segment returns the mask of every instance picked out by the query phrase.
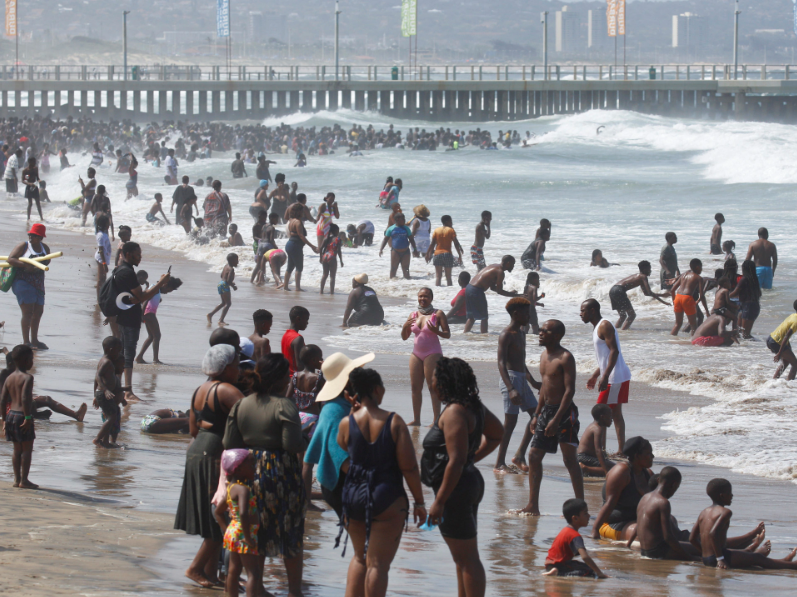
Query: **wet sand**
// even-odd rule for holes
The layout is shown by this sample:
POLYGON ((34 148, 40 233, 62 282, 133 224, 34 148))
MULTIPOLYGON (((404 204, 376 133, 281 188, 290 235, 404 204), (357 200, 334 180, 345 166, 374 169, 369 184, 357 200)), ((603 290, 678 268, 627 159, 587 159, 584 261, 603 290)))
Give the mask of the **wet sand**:
MULTIPOLYGON (((211 330, 204 316, 216 304, 218 272, 167 251, 145 247, 142 265, 153 281, 168 268, 185 283, 178 291, 165 297, 160 309, 162 366, 136 366, 132 383, 142 402, 131 406, 122 425, 121 450, 96 449, 90 442, 100 426, 99 413, 91 408, 82 425, 55 413, 50 422, 39 422, 31 479, 46 488, 70 493, 24 492, 4 487, 2 495, 8 511, 0 543, 8 587, 25 585, 24 594, 73 594, 92 587, 106 593, 214 595, 186 582, 182 574, 200 542, 170 529, 180 490, 187 436, 148 436, 137 429, 142 416, 157 408, 187 409, 193 389, 201 382, 200 362, 211 330), (70 546, 67 551, 36 559, 36 568, 14 555, 42 553, 36 534, 47 526, 46 547, 70 546)), ((704 594, 747 595, 754 591, 792 593, 795 573, 721 572, 696 565, 645 560, 619 546, 587 540, 587 545, 612 580, 598 582, 541 578, 540 571, 549 545, 562 526, 561 503, 573 493, 559 455, 545 457, 540 518, 520 518, 507 512, 525 505, 529 496, 527 475, 494 475, 492 455, 479 465, 487 484, 480 511, 480 549, 488 577, 488 595, 546 594, 557 595, 704 594)), ((64 250, 65 257, 54 262, 47 276, 47 302, 39 336, 52 350, 37 354, 35 390, 74 408, 91 400, 92 380, 102 338, 108 334, 95 303, 94 237, 51 230, 47 240, 52 250, 64 250)), ((733 481, 735 494, 733 532, 745 532, 765 519, 775 556, 780 557, 797 543, 797 516, 791 510, 797 491, 791 483, 739 475, 723 469, 687 462, 656 460, 655 469, 670 463, 680 467, 685 479, 673 502, 673 512, 687 529, 708 502, 704 490, 707 480, 720 475, 733 481)), ((358 272, 341 269, 336 297, 319 296, 315 287, 300 294, 253 288, 241 279, 226 321, 244 336, 251 332, 251 312, 260 307, 274 312, 271 346, 278 347, 291 305, 302 304, 312 311, 306 342, 320 344, 327 355, 347 340, 338 334, 350 278, 358 272)), ((392 568, 390 594, 406 595, 453 594, 454 566, 440 534, 422 532, 410 526, 392 568)), ((341 595, 348 563, 333 546, 337 530, 334 512, 308 513, 305 546, 307 595, 341 595)), ((633 383, 631 404, 625 409, 628 436, 640 434, 656 442, 670 441, 661 428, 661 414, 707 402, 701 398, 633 383)), ((379 354, 374 366, 382 373, 388 390, 384 405, 408 418, 412 414, 406 363, 412 346, 397 347, 395 337, 386 335, 385 354, 379 354)), ((502 408, 494 362, 474 362, 485 404, 500 417, 502 408)), ((21 341, 18 308, 11 292, 2 299, 1 319, 7 322, 0 344, 9 348, 21 341)), ((2 217, 3 251, 25 238, 24 221, 2 217)), ((580 372, 576 403, 580 406, 582 429, 586 427, 595 395, 582 390, 586 372, 580 372)), ((287 590, 280 561, 267 563, 266 585, 279 595, 287 590)), ((0 441, 0 476, 11 486, 10 444, 0 441)), ((586 496, 593 516, 600 506, 600 481, 587 481, 586 496)), ((22 209, 23 201, 7 201, 0 208, 4 217, 22 209)), ((540 350, 530 338, 529 357, 535 363, 540 350)), ((424 424, 432 422, 428 395, 424 405, 424 424)), ((508 453, 513 454, 521 435, 519 424, 508 453)), ((418 447, 425 430, 416 428, 412 433, 418 447)), ((494 321, 491 332, 495 337, 502 322, 494 321)), ((614 434, 609 431, 609 450, 615 449, 614 434)))

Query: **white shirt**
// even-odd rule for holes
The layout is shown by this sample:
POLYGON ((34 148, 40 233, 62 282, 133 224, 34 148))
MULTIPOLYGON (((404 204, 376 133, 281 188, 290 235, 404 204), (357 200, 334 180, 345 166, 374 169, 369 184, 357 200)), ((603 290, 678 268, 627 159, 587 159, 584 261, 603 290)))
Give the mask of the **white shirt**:
POLYGON ((16 154, 12 154, 9 158, 7 162, 6 167, 4 178, 7 179, 16 179, 16 174, 19 167, 18 158, 16 154))
MULTIPOLYGON (((619 336, 615 327, 609 322, 614 331, 616 344, 619 354, 616 364, 609 377, 608 383, 611 385, 616 384, 620 384, 631 379, 631 372, 624 360, 620 347, 619 336)), ((598 333, 599 326, 608 319, 602 319, 595 327, 593 331, 593 341, 596 357, 601 374, 605 372, 608 367, 610 356, 610 350, 605 341, 599 338, 598 333)))
POLYGON ((165 164, 170 177, 177 178, 177 163, 174 157, 168 155, 165 160, 165 164))

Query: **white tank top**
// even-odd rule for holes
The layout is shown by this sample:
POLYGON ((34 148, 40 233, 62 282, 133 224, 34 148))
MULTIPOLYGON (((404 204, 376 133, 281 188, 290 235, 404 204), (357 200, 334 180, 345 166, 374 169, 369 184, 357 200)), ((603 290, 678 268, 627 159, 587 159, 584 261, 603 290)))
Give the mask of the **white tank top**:
POLYGON ((38 252, 34 250, 30 242, 28 240, 26 250, 23 257, 28 258, 38 257, 45 256, 47 253, 43 246, 41 252, 38 252))
MULTIPOLYGON (((609 384, 619 384, 631 380, 631 372, 624 360, 620 347, 619 336, 615 327, 609 322, 615 334, 615 339, 619 354, 616 364, 609 377, 609 384)), ((598 333, 598 328, 606 319, 602 319, 595 327, 593 331, 593 341, 596 357, 601 374, 608 368, 610 356, 610 350, 605 341, 599 338, 598 333)))
POLYGON ((416 232, 414 237, 416 241, 430 241, 431 221, 427 219, 425 222, 418 218, 419 226, 416 232))

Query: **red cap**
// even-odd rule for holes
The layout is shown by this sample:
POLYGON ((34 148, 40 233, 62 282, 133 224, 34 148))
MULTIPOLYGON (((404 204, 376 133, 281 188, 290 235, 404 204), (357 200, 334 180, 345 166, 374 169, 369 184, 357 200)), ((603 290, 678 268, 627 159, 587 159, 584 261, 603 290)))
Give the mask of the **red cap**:
POLYGON ((34 223, 28 233, 29 234, 33 234, 42 237, 46 237, 46 228, 43 224, 39 223, 34 223))

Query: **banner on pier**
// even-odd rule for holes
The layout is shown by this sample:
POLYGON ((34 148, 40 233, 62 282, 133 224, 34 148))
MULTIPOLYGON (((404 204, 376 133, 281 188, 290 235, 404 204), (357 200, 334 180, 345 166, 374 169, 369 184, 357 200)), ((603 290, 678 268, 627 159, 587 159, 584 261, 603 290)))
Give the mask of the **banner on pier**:
POLYGON ((608 37, 616 37, 617 33, 617 9, 618 0, 607 0, 607 15, 608 37))
POLYGON ((793 17, 794 25, 793 23, 794 28, 794 32, 796 36, 797 34, 797 0, 793 0, 794 6, 794 13, 793 17))
POLYGON ((217 37, 230 37, 230 7, 229 0, 217 0, 217 37))
POLYGON ((417 35, 417 0, 402 0, 401 13, 401 32, 403 37, 409 37, 417 35))
POLYGON ((621 36, 625 36, 625 27, 626 5, 626 0, 616 0, 617 10, 617 35, 621 36))
POLYGON ((6 0, 5 2, 6 14, 5 12, 6 35, 14 38, 17 34, 17 0, 6 0))

